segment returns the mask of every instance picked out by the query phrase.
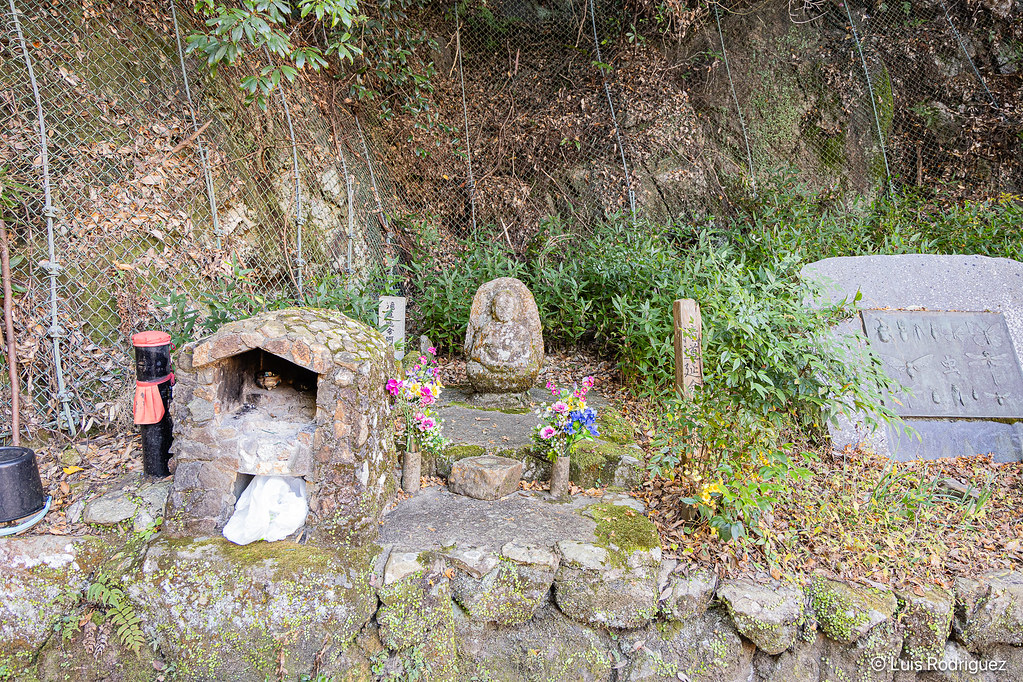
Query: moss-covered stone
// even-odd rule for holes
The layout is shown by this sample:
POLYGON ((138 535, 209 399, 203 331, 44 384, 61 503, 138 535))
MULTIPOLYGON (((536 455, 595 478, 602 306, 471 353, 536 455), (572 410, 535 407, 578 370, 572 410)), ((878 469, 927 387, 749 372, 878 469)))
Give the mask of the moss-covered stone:
POLYGON ((776 655, 786 650, 795 642, 803 616, 805 596, 800 588, 779 584, 765 584, 746 579, 726 580, 718 589, 718 596, 725 605, 738 631, 753 642, 758 648, 771 655, 776 655))
POLYGON ((262 680, 282 663, 287 670, 310 671, 317 660, 337 658, 376 611, 377 599, 370 582, 373 561, 380 549, 370 544, 359 549, 347 548, 344 553, 289 542, 257 543, 240 547, 220 538, 203 540, 159 539, 150 546, 140 566, 125 578, 126 591, 142 617, 144 628, 188 679, 262 680))
POLYGON ((623 457, 634 453, 631 448, 601 440, 588 440, 578 444, 570 459, 570 480, 575 484, 583 488, 606 486, 614 482, 616 471, 623 457))
POLYGON ((681 622, 673 622, 668 626, 657 624, 638 631, 623 634, 620 647, 630 660, 624 678, 632 682, 671 682, 683 679, 695 682, 736 682, 754 679, 752 664, 754 646, 740 637, 728 618, 712 608, 701 617, 681 622))
POLYGON ((0 539, 0 566, 3 570, 3 578, 0 582, 0 670, 5 666, 13 670, 21 669, 52 633, 55 624, 78 604, 88 583, 88 577, 115 550, 110 542, 99 537, 64 537, 40 535, 0 539))
POLYGON ((453 464, 457 461, 471 457, 480 456, 486 454, 486 448, 480 445, 460 444, 454 444, 447 447, 441 454, 436 457, 434 467, 437 475, 445 477, 449 477, 453 464))
POLYGON ((453 608, 450 582, 443 574, 433 556, 423 556, 423 562, 432 567, 428 570, 415 572, 377 590, 381 604, 376 616, 380 640, 386 647, 399 653, 405 673, 415 669, 423 675, 421 679, 440 680, 457 680, 456 647, 453 630, 453 608))
POLYGON ((977 651, 992 646, 1005 644, 1016 646, 1023 646, 1023 573, 1005 570, 986 574, 977 581, 957 581, 956 588, 957 613, 956 636, 970 651, 977 651), (972 589, 964 590, 963 586, 969 584, 972 589))
POLYGON ((457 572, 453 582, 453 593, 456 601, 473 620, 513 626, 528 621, 537 609, 546 602, 554 579, 555 566, 522 565, 502 559, 495 568, 479 579, 461 571, 457 572))
POLYGON ((581 623, 613 628, 639 628, 649 623, 657 611, 659 565, 661 554, 659 546, 649 549, 641 548, 641 540, 631 539, 626 542, 631 551, 575 541, 562 541, 557 544, 563 560, 556 574, 554 591, 555 601, 562 612, 581 623))
POLYGON ((609 406, 603 406, 598 410, 597 425, 599 437, 603 440, 620 445, 626 445, 635 442, 633 425, 616 408, 609 406))
POLYGON ((607 635, 567 619, 554 605, 547 604, 539 610, 534 617, 521 625, 497 628, 470 619, 456 610, 456 633, 459 658, 459 679, 495 682, 602 682, 611 678, 615 659, 607 635))
POLYGON ((822 632, 835 641, 849 644, 859 639, 878 624, 892 619, 897 607, 896 597, 891 591, 864 587, 854 587, 849 584, 816 576, 811 583, 809 591, 811 608, 822 632))
POLYGON ((624 565, 629 556, 636 551, 647 552, 660 547, 660 538, 655 525, 643 514, 628 506, 609 503, 588 506, 583 512, 595 520, 596 526, 594 532, 597 539, 596 544, 608 550, 610 554, 609 561, 612 565, 624 565))
POLYGON ((924 663, 930 658, 941 659, 944 653, 945 645, 950 633, 954 601, 952 596, 947 591, 931 587, 919 588, 896 591, 899 606, 898 621, 902 626, 904 634, 904 641, 901 657, 907 660, 924 663))

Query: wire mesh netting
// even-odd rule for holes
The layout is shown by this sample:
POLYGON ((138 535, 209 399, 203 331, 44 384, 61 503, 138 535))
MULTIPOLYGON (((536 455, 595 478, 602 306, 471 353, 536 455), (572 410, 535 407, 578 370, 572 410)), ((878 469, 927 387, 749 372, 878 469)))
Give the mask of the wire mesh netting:
MULTIPOLYGON (((365 6, 376 40, 355 63, 327 75, 306 73, 270 94, 265 111, 245 103, 237 84, 269 63, 256 53, 212 76, 204 65, 183 53, 180 41, 203 26, 190 8, 165 2, 92 5, 18 0, 0 16, 3 127, 0 154, 8 183, 26 187, 14 211, 4 214, 15 248, 16 320, 24 422, 30 430, 118 422, 129 410, 132 332, 171 319, 198 335, 204 328, 188 312, 241 293, 271 305, 292 301, 317 303, 337 289, 376 280, 370 299, 396 259, 417 254, 438 235, 488 237, 521 258, 537 235, 556 222, 583 231, 612 216, 701 221, 729 211, 776 177, 790 177, 847 201, 915 184, 974 199, 1023 192, 1020 140, 1021 36, 977 40, 992 19, 961 0, 847 4, 831 0, 736 0, 671 14, 660 3, 644 16, 642 0, 474 0, 437 4, 402 2, 365 6), (47 152, 40 143, 40 110, 47 152)), ((3 430, 9 426, 10 387, 0 372, 3 430)))
MULTIPOLYGON (((348 112, 324 111, 301 84, 274 92, 266 111, 243 104, 237 89, 223 86, 258 64, 234 67, 217 80, 180 52, 173 19, 181 19, 181 34, 192 30, 189 13, 163 8, 106 6, 100 13, 78 3, 21 3, 3 15, 3 141, 0 165, 8 167, 8 181, 22 186, 20 207, 4 217, 20 255, 12 277, 26 291, 18 297, 15 317, 25 429, 56 428, 73 431, 122 420, 130 408, 129 386, 134 377, 130 335, 171 315, 186 315, 210 297, 229 296, 239 289, 266 300, 295 301, 329 274, 333 285, 360 281, 386 261, 380 218, 393 208, 394 191, 383 190, 372 172, 372 148, 362 142, 355 120, 348 112), (45 156, 40 141, 40 111, 46 143, 45 156)), ((3 381, 4 427, 9 430, 10 385, 3 381)))

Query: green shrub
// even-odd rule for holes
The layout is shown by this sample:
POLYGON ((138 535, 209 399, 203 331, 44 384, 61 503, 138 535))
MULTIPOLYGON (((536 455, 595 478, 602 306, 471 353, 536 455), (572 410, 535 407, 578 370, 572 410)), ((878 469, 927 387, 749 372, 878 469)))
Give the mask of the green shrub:
POLYGON ((162 322, 177 347, 214 332, 227 323, 250 317, 261 312, 299 306, 334 309, 376 328, 380 296, 398 292, 398 278, 389 270, 377 267, 365 280, 357 281, 331 273, 321 274, 304 282, 303 297, 298 298, 289 292, 260 293, 261 287, 252 279, 253 270, 244 268, 235 261, 230 274, 219 276, 210 290, 201 292, 195 299, 182 290, 169 290, 166 296, 154 298, 155 305, 162 313, 162 322))

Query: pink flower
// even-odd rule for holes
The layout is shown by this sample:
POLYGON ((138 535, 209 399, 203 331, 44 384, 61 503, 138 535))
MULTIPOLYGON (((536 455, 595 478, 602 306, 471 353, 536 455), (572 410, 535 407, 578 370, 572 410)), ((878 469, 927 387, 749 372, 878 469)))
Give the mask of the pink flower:
POLYGON ((556 429, 551 426, 544 426, 540 431, 540 437, 544 440, 548 440, 553 437, 556 433, 556 429))
POLYGON ((437 348, 430 346, 427 350, 428 353, 432 355, 436 356, 437 352, 437 348))
POLYGON ((557 401, 552 405, 551 409, 555 412, 559 414, 565 414, 568 410, 568 405, 563 401, 557 401))
POLYGON ((434 428, 436 424, 435 420, 431 418, 424 418, 420 423, 419 427, 423 432, 428 431, 434 428))
POLYGON ((387 382, 386 389, 392 396, 398 396, 403 384, 402 380, 392 379, 387 382))
POLYGON ((427 417, 426 416, 423 412, 416 412, 414 416, 414 420, 418 422, 420 422, 427 417))
POLYGON ((592 387, 595 382, 594 377, 590 376, 584 378, 582 383, 584 387, 588 389, 592 387))
POLYGON ((421 397, 421 402, 426 405, 430 405, 435 403, 436 399, 432 394, 428 393, 425 388, 423 394, 421 397))

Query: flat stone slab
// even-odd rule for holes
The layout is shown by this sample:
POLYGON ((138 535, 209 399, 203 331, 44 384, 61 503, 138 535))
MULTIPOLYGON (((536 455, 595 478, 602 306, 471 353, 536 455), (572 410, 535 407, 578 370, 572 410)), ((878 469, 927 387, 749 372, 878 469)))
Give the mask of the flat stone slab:
POLYGON ((836 326, 836 334, 865 334, 884 359, 885 349, 909 343, 885 362, 893 378, 901 383, 917 383, 908 407, 899 410, 913 434, 897 427, 868 430, 863 414, 841 415, 837 424, 828 426, 836 450, 863 445, 882 455, 902 461, 973 455, 991 455, 995 462, 1023 461, 1023 426, 1011 401, 1019 398, 1012 377, 1019 372, 1019 350, 1023 348, 1023 263, 1000 257, 909 255, 828 258, 806 266, 801 274, 822 284, 827 301, 852 300, 859 291, 865 315, 836 326), (922 343, 929 335, 934 343, 913 354, 918 325, 922 343), (1009 363, 991 376, 983 374, 992 361, 1009 363), (921 363, 933 361, 926 374, 921 363), (932 331, 930 320, 937 320, 932 331))
POLYGON ((562 504, 546 501, 544 493, 520 491, 496 501, 477 500, 452 493, 442 487, 429 487, 384 513, 378 542, 393 544, 393 551, 419 552, 454 547, 472 547, 498 553, 510 542, 552 549, 560 540, 575 540, 590 543, 595 542, 593 520, 579 513, 581 509, 600 502, 623 503, 628 496, 605 495, 601 498, 577 496, 562 504))
POLYGON ((866 310, 862 312, 865 333, 871 346, 881 358, 885 371, 908 389, 897 393, 891 407, 899 416, 922 417, 1023 418, 1023 374, 1009 338, 1004 316, 999 313, 866 310))
POLYGON ((481 500, 497 500, 510 494, 518 489, 518 484, 521 479, 523 467, 522 462, 513 459, 491 455, 464 458, 454 464, 448 480, 448 486, 451 492, 481 500))
MULTIPOLYGON (((532 445, 532 432, 538 422, 534 411, 543 403, 550 403, 553 399, 549 391, 536 387, 525 394, 525 402, 520 406, 508 408, 481 407, 473 404, 474 394, 465 388, 457 386, 449 386, 444 389, 436 411, 439 417, 444 420, 444 435, 456 445, 478 445, 491 452, 507 449, 517 449, 532 445)), ((587 396, 587 402, 598 410, 609 403, 592 389, 587 396)))

